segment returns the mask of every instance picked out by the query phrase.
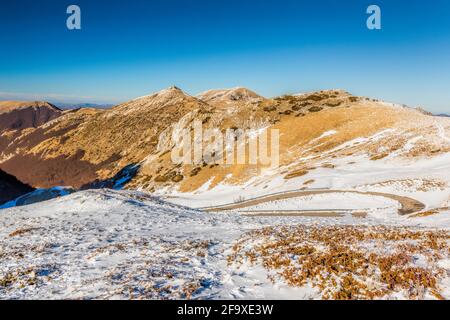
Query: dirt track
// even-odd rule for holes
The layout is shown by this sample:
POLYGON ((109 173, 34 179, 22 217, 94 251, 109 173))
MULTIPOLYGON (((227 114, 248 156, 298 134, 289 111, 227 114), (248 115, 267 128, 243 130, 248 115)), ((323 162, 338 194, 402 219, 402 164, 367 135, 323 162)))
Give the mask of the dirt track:
MULTIPOLYGON (((269 195, 236 203, 209 208, 204 208, 205 211, 212 212, 218 212, 222 211, 240 209, 248 207, 267 202, 310 195, 333 193, 353 193, 357 194, 379 196, 391 199, 397 201, 401 204, 401 208, 397 211, 401 215, 406 215, 422 211, 426 206, 421 202, 412 198, 385 193, 373 192, 368 192, 340 190, 314 190, 312 191, 303 191, 289 192, 273 195, 269 195)), ((333 207, 328 210, 333 211, 333 207)))

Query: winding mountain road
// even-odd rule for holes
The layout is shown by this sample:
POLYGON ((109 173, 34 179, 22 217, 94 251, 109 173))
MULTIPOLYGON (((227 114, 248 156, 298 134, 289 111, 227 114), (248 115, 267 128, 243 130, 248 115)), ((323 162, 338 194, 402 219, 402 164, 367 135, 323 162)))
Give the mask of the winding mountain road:
MULTIPOLYGON (((409 197, 401 196, 387 193, 373 192, 368 192, 349 190, 318 190, 289 191, 282 193, 271 194, 252 199, 246 200, 241 202, 212 207, 199 208, 202 210, 209 212, 218 212, 232 210, 241 209, 257 205, 263 203, 279 200, 312 195, 336 193, 351 193, 365 195, 380 196, 394 200, 400 203, 401 207, 398 211, 399 215, 407 215, 421 211, 426 208, 425 204, 419 201, 409 197)), ((330 208, 326 211, 343 211, 330 208)), ((298 212, 302 211, 300 207, 298 212)))

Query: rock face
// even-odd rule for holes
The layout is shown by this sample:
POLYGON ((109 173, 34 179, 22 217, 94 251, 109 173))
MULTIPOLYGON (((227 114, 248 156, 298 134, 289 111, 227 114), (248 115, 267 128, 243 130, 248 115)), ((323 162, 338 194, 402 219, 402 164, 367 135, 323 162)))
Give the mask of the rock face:
POLYGON ((0 136, 0 168, 14 175, 20 180, 38 188, 48 188, 56 186, 71 186, 75 188, 91 186, 115 186, 152 191, 174 187, 181 191, 192 192, 208 183, 211 188, 222 183, 239 185, 260 174, 266 168, 256 165, 182 165, 171 162, 171 152, 175 145, 172 136, 178 137, 184 129, 189 129, 195 121, 201 122, 204 130, 216 128, 223 132, 229 129, 253 130, 257 134, 262 129, 277 129, 280 133, 280 168, 274 174, 290 177, 320 167, 350 154, 365 155, 376 161, 390 155, 409 157, 439 155, 450 150, 444 134, 450 123, 443 118, 437 130, 435 117, 429 116, 415 110, 355 96, 340 90, 329 90, 296 95, 287 95, 274 98, 265 98, 245 88, 211 90, 194 97, 187 94, 177 87, 172 87, 156 93, 135 99, 107 110, 85 109, 66 111, 51 121, 35 127, 39 122, 29 122, 30 126, 26 129, 6 130, 0 136), (380 132, 385 132, 381 137, 363 140, 380 132), (416 143, 407 143, 415 137, 421 137, 416 143), (360 139, 357 144, 348 144, 351 140, 360 139))
POLYGON ((12 200, 16 199, 18 197, 33 191, 34 189, 28 185, 24 184, 18 180, 13 176, 8 174, 2 170, 0 170, 0 205, 12 200))

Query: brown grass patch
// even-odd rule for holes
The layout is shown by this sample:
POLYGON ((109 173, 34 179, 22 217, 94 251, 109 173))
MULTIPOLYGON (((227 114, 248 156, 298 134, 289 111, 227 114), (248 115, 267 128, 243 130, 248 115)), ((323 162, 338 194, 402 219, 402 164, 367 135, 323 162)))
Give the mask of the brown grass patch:
POLYGON ((417 213, 410 216, 408 217, 411 218, 415 218, 426 217, 434 215, 439 214, 443 211, 450 210, 450 208, 448 207, 445 207, 441 208, 433 209, 422 212, 417 213))
POLYGON ((372 156, 372 157, 369 159, 373 161, 380 160, 387 157, 389 154, 387 153, 383 153, 385 154, 380 154, 372 156))
POLYGON ((314 112, 318 112, 324 109, 323 108, 323 107, 318 106, 314 106, 310 108, 309 107, 308 111, 314 113, 314 112))
POLYGON ((284 179, 290 179, 306 175, 310 171, 303 169, 299 169, 301 170, 298 170, 291 172, 284 177, 284 179))
POLYGON ((10 289, 11 287, 15 287, 24 288, 30 286, 35 286, 40 285, 51 280, 52 274, 58 271, 55 265, 43 265, 41 266, 32 266, 25 268, 19 268, 11 272, 7 272, 0 275, 0 289, 10 289))
POLYGON ((439 210, 427 210, 429 211, 422 212, 409 216, 409 218, 414 218, 425 217, 437 214, 439 213, 439 210))
POLYGON ((22 229, 18 229, 8 235, 10 236, 8 237, 12 237, 21 236, 25 234, 29 233, 35 230, 37 230, 40 228, 20 228, 22 229))
POLYGON ((233 248, 232 254, 228 256, 228 264, 238 267, 244 263, 252 265, 261 264, 268 271, 268 277, 273 283, 281 281, 293 287, 301 287, 309 284, 320 290, 323 299, 373 299, 388 298, 395 293, 401 293, 409 299, 423 299, 427 293, 436 297, 440 296, 439 280, 446 275, 445 270, 438 267, 437 262, 449 256, 449 235, 447 231, 408 230, 401 228, 382 226, 333 226, 323 227, 298 225, 292 226, 269 227, 252 231, 246 234, 237 241, 233 248), (425 268, 414 263, 418 257, 422 257, 429 263, 425 268))

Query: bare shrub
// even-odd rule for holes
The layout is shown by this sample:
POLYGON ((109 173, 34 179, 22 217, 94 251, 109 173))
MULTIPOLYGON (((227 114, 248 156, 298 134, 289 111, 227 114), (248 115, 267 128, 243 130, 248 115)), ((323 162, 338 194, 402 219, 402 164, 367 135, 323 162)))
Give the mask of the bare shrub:
POLYGON ((334 226, 324 227, 299 225, 292 226, 269 227, 252 231, 243 236, 234 246, 232 253, 228 258, 229 265, 239 266, 244 263, 261 264, 268 272, 268 278, 273 282, 282 281, 293 287, 299 287, 309 284, 319 289, 324 299, 372 299, 389 297, 391 294, 400 292, 411 299, 423 299, 426 292, 437 298, 441 297, 438 281, 445 275, 444 270, 438 267, 438 260, 449 257, 448 231, 425 231, 383 226, 334 226), (428 262, 428 266, 417 265, 413 262, 421 255, 428 262))

